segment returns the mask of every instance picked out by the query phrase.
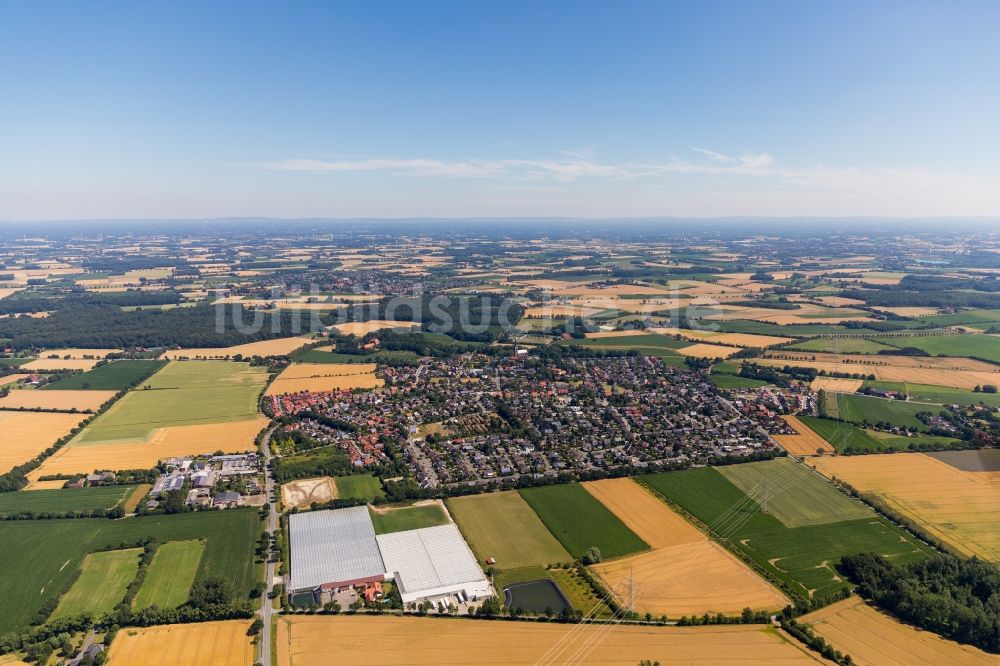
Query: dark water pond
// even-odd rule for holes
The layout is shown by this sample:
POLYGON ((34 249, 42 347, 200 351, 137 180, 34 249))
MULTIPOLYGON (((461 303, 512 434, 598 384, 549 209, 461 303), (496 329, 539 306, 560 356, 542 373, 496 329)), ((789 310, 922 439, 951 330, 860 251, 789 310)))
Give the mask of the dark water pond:
POLYGON ((531 612, 542 613, 549 607, 555 614, 571 607, 564 595, 553 581, 544 579, 535 581, 510 585, 504 589, 505 599, 505 605, 510 608, 519 608, 531 612))

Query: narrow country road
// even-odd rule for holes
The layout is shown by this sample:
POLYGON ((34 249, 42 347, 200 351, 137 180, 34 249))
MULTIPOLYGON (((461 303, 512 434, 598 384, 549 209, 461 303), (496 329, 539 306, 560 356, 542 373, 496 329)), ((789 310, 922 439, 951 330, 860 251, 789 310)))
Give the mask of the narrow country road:
MULTIPOLYGON (((270 547, 267 554, 265 577, 265 591, 261 601, 261 608, 258 615, 263 622, 263 626, 258 644, 259 648, 257 661, 265 666, 271 666, 271 628, 273 612, 272 601, 269 596, 273 589, 273 581, 275 573, 275 562, 272 561, 270 547)), ((262 450, 265 466, 265 493, 270 509, 268 513, 266 530, 272 540, 278 525, 278 505, 275 499, 275 485, 271 467, 272 456, 270 450, 270 439, 278 425, 274 425, 266 433, 262 441, 262 450)))

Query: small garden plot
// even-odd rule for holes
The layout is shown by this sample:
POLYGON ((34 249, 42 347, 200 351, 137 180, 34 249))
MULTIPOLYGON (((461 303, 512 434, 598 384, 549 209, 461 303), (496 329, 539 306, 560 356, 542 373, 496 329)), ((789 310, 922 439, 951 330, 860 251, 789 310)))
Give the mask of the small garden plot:
POLYGON ((577 483, 523 489, 519 492, 550 531, 574 558, 583 558, 592 547, 596 547, 604 560, 646 550, 650 547, 606 507, 577 483))
POLYGON ((107 551, 88 554, 82 561, 80 575, 69 590, 61 599, 51 619, 75 616, 87 612, 98 614, 112 610, 123 599, 128 586, 135 577, 139 567, 139 559, 143 552, 141 548, 107 551))
POLYGON ((160 608, 174 608, 186 602, 197 572, 205 547, 205 540, 169 541, 158 547, 133 604, 136 609, 143 609, 154 605, 160 608))

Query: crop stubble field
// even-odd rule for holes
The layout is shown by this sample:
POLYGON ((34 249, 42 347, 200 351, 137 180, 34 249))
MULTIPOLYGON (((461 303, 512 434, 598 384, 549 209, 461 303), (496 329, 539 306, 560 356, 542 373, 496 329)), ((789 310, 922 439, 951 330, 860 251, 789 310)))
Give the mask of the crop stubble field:
POLYGON ((449 619, 408 617, 332 616, 279 617, 277 624, 277 666, 312 666, 323 663, 432 665, 441 664, 468 664, 470 659, 480 664, 534 664, 542 661, 553 664, 585 663, 634 665, 641 660, 653 658, 691 665, 716 665, 722 663, 758 663, 779 666, 820 663, 819 659, 799 645, 780 636, 774 628, 749 625, 732 625, 697 627, 579 626, 542 623, 478 622, 449 619))
POLYGON ((0 473, 4 473, 16 466, 30 460, 52 445, 60 438, 67 434, 86 417, 80 414, 28 412, 0 411, 0 473))
POLYGON ((0 409, 6 409, 11 410, 22 409, 26 410, 35 409, 69 411, 74 409, 80 411, 94 411, 116 395, 116 391, 78 390, 46 391, 36 390, 12 390, 8 395, 0 399, 0 409))
MULTIPOLYGON (((968 472, 933 457, 919 453, 894 454, 828 458, 811 461, 826 476, 836 476, 863 492, 871 492, 885 500, 891 507, 914 520, 934 535, 966 555, 975 555, 995 563, 1000 563, 1000 526, 995 518, 1000 514, 1000 472, 968 472)), ((976 455, 972 452, 954 452, 976 455)))
POLYGON ((853 596, 798 618, 800 623, 808 624, 835 648, 846 654, 850 654, 855 664, 862 666, 938 666, 942 664, 953 666, 976 666, 997 663, 998 658, 973 647, 944 639, 931 632, 918 630, 868 606, 860 599, 853 596))
POLYGON ((286 338, 280 338, 227 347, 215 348, 192 348, 168 350, 161 357, 165 359, 172 360, 184 358, 193 359, 208 359, 231 358, 237 355, 245 357, 260 356, 275 356, 286 355, 316 340, 303 336, 286 338))
POLYGON ((722 547, 714 542, 630 477, 584 483, 584 488, 598 499, 651 547, 651 551, 594 565, 590 568, 601 577, 623 602, 627 594, 629 577, 633 577, 638 591, 635 605, 637 612, 671 616, 708 613, 738 614, 745 606, 754 609, 780 609, 789 602, 787 598, 722 547))
POLYGON ((776 434, 772 436, 779 445, 791 455, 802 456, 810 456, 815 455, 819 452, 830 452, 834 451, 834 447, 794 416, 786 415, 781 417, 787 424, 795 430, 797 434, 791 435, 776 434))
POLYGON ((192 624, 166 625, 142 628, 123 628, 117 634, 108 652, 108 663, 112 666, 188 666, 192 664, 210 664, 214 666, 250 666, 253 661, 253 647, 247 634, 250 624, 250 620, 228 620, 192 624))
POLYGON ((294 363, 286 368, 268 387, 266 395, 278 395, 305 391, 316 392, 358 388, 369 389, 381 386, 384 382, 374 374, 376 364, 302 363, 294 363))

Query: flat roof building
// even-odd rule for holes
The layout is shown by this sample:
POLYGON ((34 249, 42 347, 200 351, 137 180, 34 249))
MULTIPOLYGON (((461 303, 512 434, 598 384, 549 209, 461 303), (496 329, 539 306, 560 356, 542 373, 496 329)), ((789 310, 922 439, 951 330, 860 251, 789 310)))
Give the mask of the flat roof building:
POLYGON ((376 537, 388 577, 392 577, 404 603, 425 599, 445 596, 461 592, 469 599, 474 600, 493 595, 493 590, 456 525, 452 523, 438 526, 380 535, 376 537))
POLYGON ((320 588, 331 589, 384 580, 386 571, 367 506, 360 506, 341 509, 317 511, 292 514, 289 518, 291 556, 290 591, 298 592, 320 588))

